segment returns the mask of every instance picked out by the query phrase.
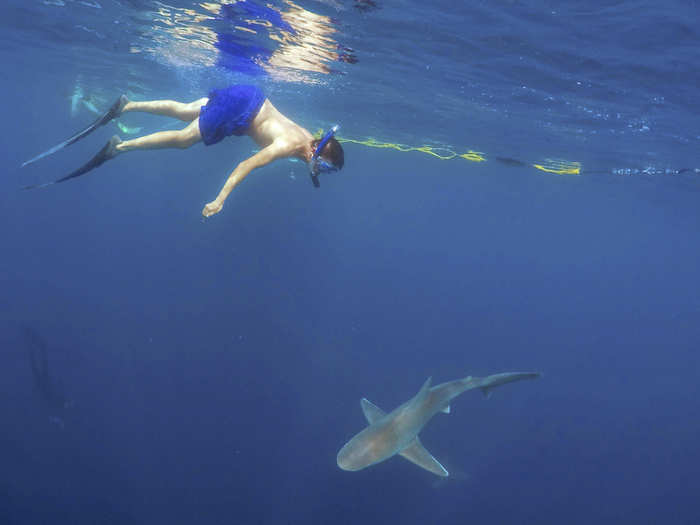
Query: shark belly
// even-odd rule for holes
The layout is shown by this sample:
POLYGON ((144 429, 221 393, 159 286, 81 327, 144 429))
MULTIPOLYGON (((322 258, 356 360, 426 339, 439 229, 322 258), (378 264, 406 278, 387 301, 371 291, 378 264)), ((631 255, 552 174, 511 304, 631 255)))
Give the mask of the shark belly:
POLYGON ((399 434, 390 428, 390 420, 383 424, 371 425, 355 436, 342 447, 337 456, 337 465, 344 470, 354 471, 361 470, 392 457, 405 448, 415 439, 415 432, 413 435, 399 434))

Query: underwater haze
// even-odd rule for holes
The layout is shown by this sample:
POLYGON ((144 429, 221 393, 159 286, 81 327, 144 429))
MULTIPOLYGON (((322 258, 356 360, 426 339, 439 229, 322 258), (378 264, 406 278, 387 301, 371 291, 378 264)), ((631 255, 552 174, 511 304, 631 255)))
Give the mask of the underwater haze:
POLYGON ((499 0, 473 2, 396 0, 252 0, 213 2, 134 0, 5 0, 0 7, 3 115, 0 148, 4 167, 0 188, 0 524, 421 524, 697 524, 700 420, 700 2, 499 0), (237 82, 259 86, 281 112, 315 134, 339 123, 346 166, 312 185, 306 164, 282 159, 253 173, 233 191, 219 214, 203 220, 202 207, 214 199, 232 169, 258 149, 249 137, 230 137, 217 145, 124 154, 81 177, 35 190, 21 188, 55 181, 88 161, 114 133, 125 139, 184 126, 169 118, 129 112, 77 143, 24 167, 20 165, 92 123, 123 92, 134 100, 171 99, 189 102, 237 82), (451 474, 444 479, 397 456, 354 473, 337 467, 336 454, 366 423, 359 401, 364 397, 388 413, 415 395, 429 376, 434 383, 504 372, 539 372, 542 377, 496 388, 488 399, 475 390, 453 399, 450 414, 436 414, 419 435, 423 445, 451 474))

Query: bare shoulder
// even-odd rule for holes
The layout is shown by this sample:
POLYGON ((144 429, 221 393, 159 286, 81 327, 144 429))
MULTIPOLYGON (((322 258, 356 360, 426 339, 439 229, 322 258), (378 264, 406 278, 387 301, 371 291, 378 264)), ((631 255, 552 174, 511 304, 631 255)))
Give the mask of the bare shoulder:
POLYGON ((264 148, 270 146, 277 152, 283 151, 285 156, 292 156, 313 138, 310 132, 281 113, 267 98, 249 128, 248 133, 258 145, 264 148))

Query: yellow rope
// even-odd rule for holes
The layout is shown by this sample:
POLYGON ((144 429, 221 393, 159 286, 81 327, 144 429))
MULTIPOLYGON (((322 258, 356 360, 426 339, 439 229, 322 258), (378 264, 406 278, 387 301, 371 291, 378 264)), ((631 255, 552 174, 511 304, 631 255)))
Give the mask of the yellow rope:
POLYGON ((543 164, 533 164, 532 166, 544 172, 562 175, 574 174, 578 176, 581 172, 581 164, 577 162, 573 162, 555 159, 546 159, 543 164))
POLYGON ((375 148, 393 149, 403 152, 417 151, 431 155, 442 160, 450 160, 457 157, 461 157, 474 162, 481 162, 486 160, 482 153, 470 150, 464 154, 459 154, 446 147, 435 147, 427 145, 421 146, 413 146, 397 143, 380 142, 372 138, 362 140, 337 137, 337 140, 341 143, 353 143, 375 148))
MULTIPOLYGON (((457 158, 461 158, 473 162, 484 162, 487 160, 485 153, 472 150, 460 154, 447 147, 423 145, 424 146, 414 146, 398 143, 381 142, 371 137, 363 140, 335 136, 339 143, 351 143, 374 148, 389 149, 393 149, 402 152, 409 152, 414 151, 427 154, 442 160, 451 160, 457 158)), ((555 159, 546 159, 540 164, 531 164, 531 166, 544 172, 562 175, 581 174, 581 163, 555 159)), ((314 136, 319 139, 324 131, 319 129, 314 136)))

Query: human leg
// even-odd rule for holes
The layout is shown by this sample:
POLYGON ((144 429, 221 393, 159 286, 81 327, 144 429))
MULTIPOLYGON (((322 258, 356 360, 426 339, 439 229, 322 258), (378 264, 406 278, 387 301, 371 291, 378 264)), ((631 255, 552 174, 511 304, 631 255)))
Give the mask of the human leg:
POLYGON ((138 149, 187 148, 198 142, 202 139, 199 128, 198 117, 182 130, 163 131, 130 140, 120 142, 115 147, 117 153, 138 149))
POLYGON ((129 101, 123 108, 122 112, 145 112, 153 114, 172 117, 187 122, 191 122, 199 117, 200 109, 209 100, 205 97, 189 103, 183 103, 171 100, 139 101, 129 101))

